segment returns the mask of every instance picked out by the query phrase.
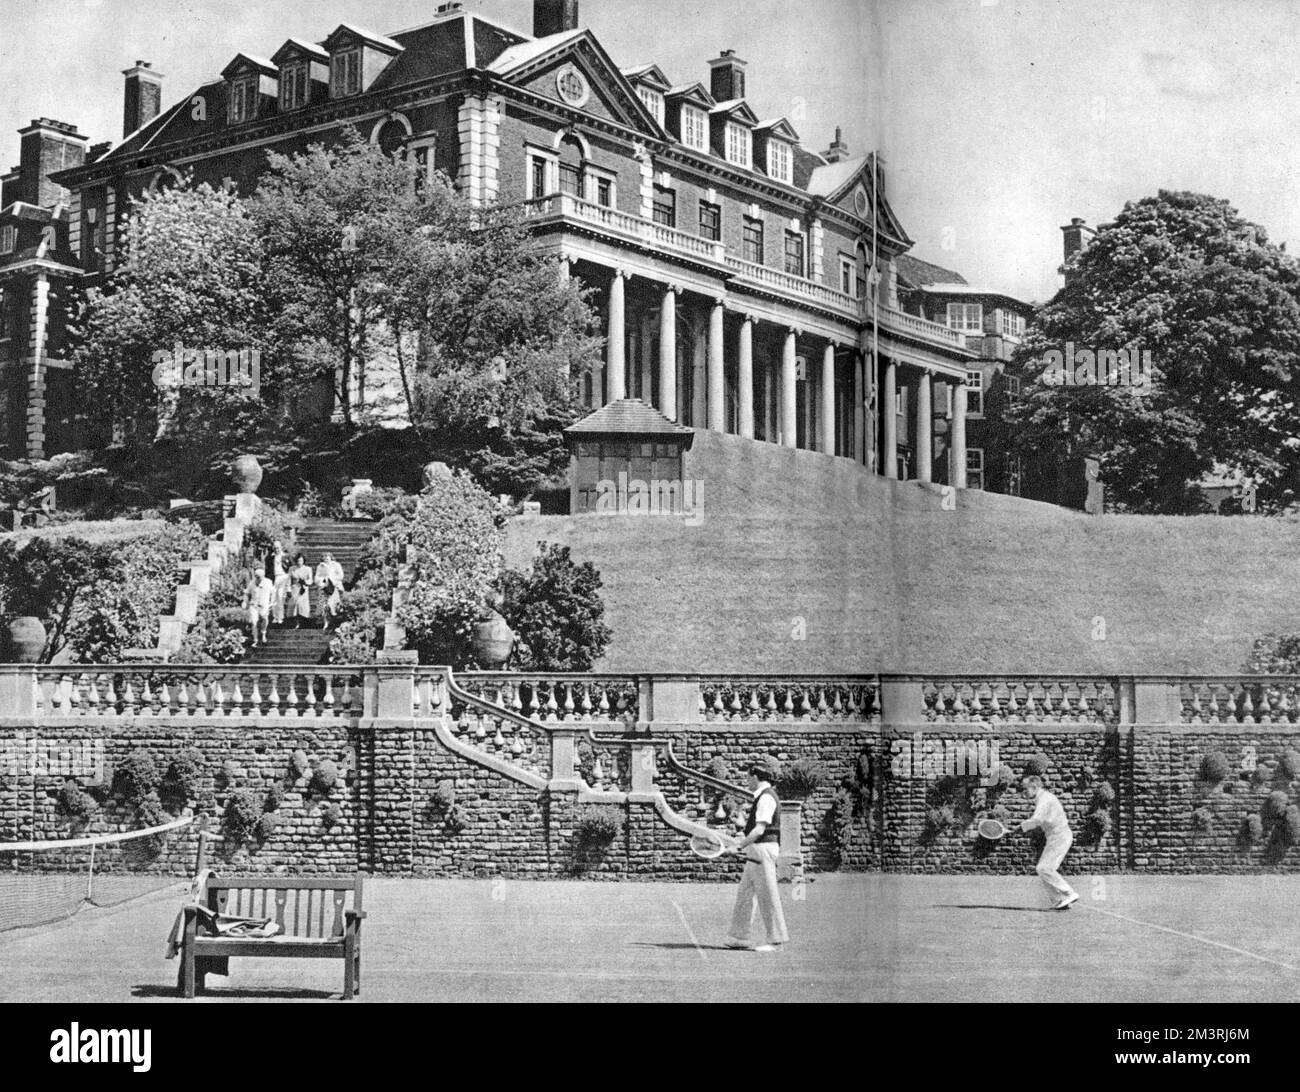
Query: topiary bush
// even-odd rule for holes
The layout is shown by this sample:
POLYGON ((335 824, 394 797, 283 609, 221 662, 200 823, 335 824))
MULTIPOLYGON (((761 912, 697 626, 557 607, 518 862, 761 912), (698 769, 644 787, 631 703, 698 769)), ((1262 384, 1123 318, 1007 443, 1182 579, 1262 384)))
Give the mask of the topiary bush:
POLYGON ((113 790, 114 794, 123 798, 129 803, 136 804, 156 791, 160 779, 158 766, 151 753, 139 748, 133 748, 121 765, 115 771, 113 790))
POLYGON ((99 807, 98 803, 75 779, 67 778, 57 796, 59 813, 76 822, 85 822, 99 807))
POLYGON ((1216 751, 1203 756, 1200 766, 1200 779, 1205 782, 1215 784, 1225 781, 1230 775, 1231 769, 1227 757, 1221 752, 1216 751))
POLYGON ((620 812, 608 806, 593 805, 583 809, 574 826, 573 843, 576 853, 583 858, 601 856, 623 833, 623 818, 620 812))
POLYGON ((265 811, 254 820, 251 832, 253 839, 260 843, 269 840, 277 828, 279 817, 275 812, 265 811))
POLYGON ((1293 750, 1286 750, 1279 759, 1278 768, 1281 774, 1289 781, 1300 779, 1300 752, 1293 750))
POLYGON ((824 782, 826 776, 821 766, 811 760, 800 759, 783 767, 775 785, 778 795, 781 799, 803 800, 813 795, 824 782))
POLYGON ((285 790, 283 786, 277 784, 272 786, 267 792, 263 804, 263 810, 266 812, 274 812, 280 807, 284 800, 285 794, 285 790))
POLYGON ((1282 820, 1286 813, 1289 803, 1289 798, 1286 792, 1276 790, 1269 793, 1264 805, 1263 812, 1265 818, 1275 822, 1282 820))
POLYGON ((225 837, 233 846, 241 846, 253 838, 255 825, 263 812, 261 802, 253 790, 244 788, 234 791, 227 798, 223 814, 222 824, 225 837))
POLYGON ((730 779, 730 772, 729 767, 725 759, 721 756, 714 756, 705 767, 705 772, 710 776, 716 779, 726 781, 730 779))
POLYGON ((307 753, 301 749, 295 749, 292 754, 290 760, 290 769, 295 779, 300 779, 306 776, 310 769, 310 765, 307 753))
POLYGON ((603 621, 605 606, 598 592, 602 584, 598 570, 588 561, 576 565, 571 559, 569 547, 542 541, 529 572, 506 570, 500 579, 503 598, 501 613, 517 636, 516 656, 520 670, 589 671, 605 652, 613 633, 603 621))
POLYGON ((1115 800, 1115 790, 1109 782, 1103 781, 1094 787, 1091 798, 1092 808, 1099 809, 1109 808, 1115 800))
POLYGON ((337 803, 331 802, 323 807, 320 814, 322 823, 326 829, 330 829, 337 825, 341 822, 342 814, 341 806, 337 803))
POLYGON ((313 772, 310 785, 313 792, 319 795, 327 795, 339 780, 339 771, 336 763, 326 758, 318 764, 313 772))
POLYGON ((1193 831, 1199 835, 1208 835, 1213 830, 1213 815, 1209 808, 1203 806, 1195 809, 1192 813, 1191 821, 1193 831))
POLYGON ((1300 808, 1292 804, 1285 812, 1280 828, 1280 839, 1284 845, 1289 847, 1295 845, 1300 839, 1300 808))
POLYGON ((1276 772, 1276 765, 1270 761, 1266 761, 1258 764, 1251 774, 1251 781, 1254 786, 1261 787, 1269 783, 1274 779, 1276 772))
POLYGON ((1099 808, 1094 808, 1085 817, 1083 828, 1085 845, 1097 845, 1111 829, 1112 819, 1109 811, 1099 808))
POLYGON ((988 787, 995 791, 1004 791, 1014 786, 1018 779, 1013 767, 1005 763, 999 765, 990 778, 988 787))
POLYGON ((1243 818, 1238 834, 1238 846, 1244 849, 1258 844, 1263 834, 1263 824, 1260 816, 1253 813, 1243 818))
POLYGON ((184 747, 173 758, 159 788, 160 797, 170 811, 180 811, 188 804, 199 799, 202 789, 202 781, 208 764, 201 751, 193 747, 184 747))

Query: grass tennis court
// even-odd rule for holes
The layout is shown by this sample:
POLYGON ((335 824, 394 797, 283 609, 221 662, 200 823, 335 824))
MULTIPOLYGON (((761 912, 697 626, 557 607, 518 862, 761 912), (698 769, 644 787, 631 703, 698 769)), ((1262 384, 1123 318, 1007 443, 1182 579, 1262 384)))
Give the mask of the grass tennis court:
MULTIPOLYGON (((766 1001, 1294 1001, 1300 997, 1300 876, 1070 877, 1084 898, 1064 914, 1044 911, 1032 877, 831 875, 815 878, 800 901, 781 885, 792 943, 781 953, 734 952, 720 947, 734 891, 731 885, 383 879, 367 881, 363 1001, 766 1001)), ((0 999, 11 1002, 118 1002, 172 998, 177 963, 163 959, 165 939, 184 892, 180 879, 174 887, 110 909, 88 908, 62 924, 0 933, 0 999)), ((341 991, 341 973, 336 961, 232 960, 230 978, 210 978, 212 1000, 331 999, 341 991)))

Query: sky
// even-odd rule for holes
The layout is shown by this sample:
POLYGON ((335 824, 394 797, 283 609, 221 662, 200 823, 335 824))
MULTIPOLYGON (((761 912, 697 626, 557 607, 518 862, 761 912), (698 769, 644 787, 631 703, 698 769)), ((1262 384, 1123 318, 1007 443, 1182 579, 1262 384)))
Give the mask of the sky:
MULTIPOLYGON (((911 253, 961 273, 967 280, 1031 300, 1048 299, 1060 284, 1061 225, 1077 215, 1094 224, 1112 219, 1126 203, 1165 188, 1197 190, 1227 199, 1292 250, 1300 240, 1300 0, 580 0, 581 18, 622 68, 654 60, 674 82, 708 81, 707 59, 730 47, 748 62, 748 96, 760 117, 787 116, 808 149, 825 150, 838 125, 853 155, 879 146, 886 167, 888 199, 915 245, 911 253)), ((320 40, 342 20, 390 33, 429 21, 439 0, 343 0, 258 4, 236 0, 0 0, 0 168, 17 162, 17 130, 39 115, 72 122, 95 141, 121 137, 122 69, 142 57, 163 73, 165 105, 219 72, 238 50, 269 55, 290 35, 320 40)), ((531 31, 531 0, 465 0, 465 7, 526 33, 531 31)))

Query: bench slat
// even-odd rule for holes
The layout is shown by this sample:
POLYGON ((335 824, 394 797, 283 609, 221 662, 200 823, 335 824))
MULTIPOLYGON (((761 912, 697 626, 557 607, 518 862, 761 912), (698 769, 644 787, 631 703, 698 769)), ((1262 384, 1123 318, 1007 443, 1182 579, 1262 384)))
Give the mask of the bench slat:
POLYGON ((207 886, 209 891, 242 889, 273 890, 279 889, 292 890, 337 890, 354 891, 357 881, 353 876, 279 877, 274 876, 258 877, 251 876, 224 878, 214 876, 209 878, 207 886))

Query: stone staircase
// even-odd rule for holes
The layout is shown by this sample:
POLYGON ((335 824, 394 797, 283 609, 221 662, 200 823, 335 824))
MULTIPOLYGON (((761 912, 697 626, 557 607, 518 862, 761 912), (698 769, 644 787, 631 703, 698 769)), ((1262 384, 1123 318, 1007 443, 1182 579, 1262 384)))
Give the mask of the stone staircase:
MULTIPOLYGON (((346 586, 350 588, 361 551, 375 532, 377 524, 367 521, 343 521, 324 519, 307 519, 294 544, 287 547, 291 558, 300 551, 313 571, 326 552, 331 553, 343 568, 346 586)), ((321 629, 317 592, 314 587, 311 592, 312 616, 308 625, 305 619, 303 629, 271 626, 266 644, 250 652, 244 662, 257 665, 284 666, 314 665, 324 661, 332 635, 321 629)))

